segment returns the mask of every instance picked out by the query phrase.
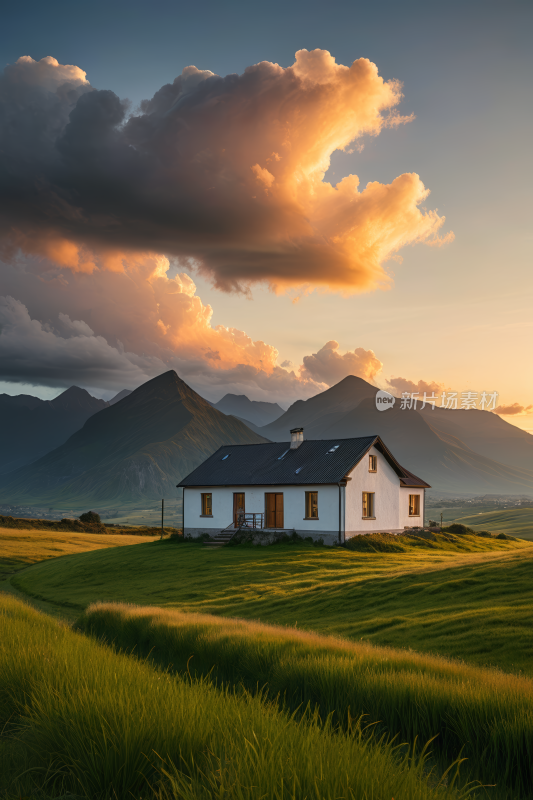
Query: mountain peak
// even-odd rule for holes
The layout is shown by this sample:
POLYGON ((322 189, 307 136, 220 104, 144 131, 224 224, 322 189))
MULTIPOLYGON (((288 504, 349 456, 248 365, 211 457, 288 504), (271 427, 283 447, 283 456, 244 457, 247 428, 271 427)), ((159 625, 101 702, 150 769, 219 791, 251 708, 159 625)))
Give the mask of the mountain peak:
POLYGON ((94 397, 86 390, 74 385, 67 389, 58 396, 49 402, 51 407, 57 410, 65 410, 90 409, 94 412, 107 406, 106 402, 100 399, 94 397))

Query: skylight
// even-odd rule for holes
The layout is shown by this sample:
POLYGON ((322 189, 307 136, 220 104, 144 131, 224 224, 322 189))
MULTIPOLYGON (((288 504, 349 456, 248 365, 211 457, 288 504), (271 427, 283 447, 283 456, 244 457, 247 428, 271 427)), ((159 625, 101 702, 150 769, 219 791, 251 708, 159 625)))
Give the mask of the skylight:
POLYGON ((295 474, 297 474, 301 471, 302 467, 299 467, 299 468, 295 470, 295 474))
POLYGON ((329 453, 333 453, 338 449, 340 445, 335 445, 327 451, 327 455, 329 453))
POLYGON ((226 460, 229 456, 231 454, 227 454, 220 460, 226 460))
POLYGON ((288 449, 280 456, 279 456, 277 460, 279 460, 283 459, 286 454, 288 453, 290 448, 288 449))

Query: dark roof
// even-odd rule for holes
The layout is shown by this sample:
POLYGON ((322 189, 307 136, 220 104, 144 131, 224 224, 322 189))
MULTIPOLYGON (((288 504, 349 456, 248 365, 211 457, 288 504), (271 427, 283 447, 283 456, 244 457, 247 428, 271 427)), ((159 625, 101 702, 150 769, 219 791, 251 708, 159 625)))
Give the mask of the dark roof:
POLYGON ((400 478, 400 485, 404 487, 421 488, 431 488, 429 484, 424 481, 409 471, 407 469, 403 468, 405 475, 400 478))
MULTIPOLYGON (((290 485, 336 484, 349 474, 373 444, 382 453, 401 480, 409 480, 416 477, 400 466, 377 435, 358 438, 304 441, 297 449, 291 450, 288 442, 223 446, 180 482, 179 487, 210 486, 290 485)), ((417 478, 417 486, 429 486, 417 478)))

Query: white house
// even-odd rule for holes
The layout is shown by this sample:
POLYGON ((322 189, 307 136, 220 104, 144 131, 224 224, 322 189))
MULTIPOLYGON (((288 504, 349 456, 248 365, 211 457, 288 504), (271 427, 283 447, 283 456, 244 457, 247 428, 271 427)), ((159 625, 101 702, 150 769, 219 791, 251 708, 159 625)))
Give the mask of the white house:
POLYGON ((183 502, 184 534, 196 537, 207 532, 213 536, 228 527, 238 528, 241 524, 269 531, 295 531, 303 537, 322 538, 326 544, 342 543, 350 537, 369 532, 401 532, 406 528, 424 524, 425 490, 429 485, 400 465, 378 436, 329 440, 304 440, 302 428, 291 430, 291 443, 273 443, 223 446, 177 485, 183 488, 183 502))

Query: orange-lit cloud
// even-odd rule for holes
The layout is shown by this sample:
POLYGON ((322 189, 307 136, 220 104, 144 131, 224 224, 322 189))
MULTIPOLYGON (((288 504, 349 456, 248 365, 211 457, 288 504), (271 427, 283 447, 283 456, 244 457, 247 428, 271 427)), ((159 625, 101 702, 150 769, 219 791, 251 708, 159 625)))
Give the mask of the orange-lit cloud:
POLYGON ((382 368, 382 364, 372 350, 366 350, 362 348, 357 348, 353 351, 349 351, 341 355, 338 351, 339 343, 333 340, 326 343, 318 352, 308 356, 304 356, 300 374, 303 377, 332 386, 349 375, 355 375, 372 383, 382 368))
POLYGON ((141 111, 128 117, 128 106, 109 90, 94 91, 80 68, 60 65, 50 57, 37 62, 26 56, 7 68, 0 79, 0 158, 8 177, 0 190, 1 212, 0 241, 4 256, 12 258, 18 249, 54 260, 57 264, 82 273, 123 269, 129 253, 159 252, 209 276, 217 287, 229 291, 264 282, 277 292, 296 286, 316 286, 347 293, 387 286, 391 281, 383 265, 403 247, 417 242, 438 243, 443 217, 421 207, 429 193, 417 174, 402 174, 389 184, 373 182, 362 188, 356 175, 349 175, 334 187, 323 180, 333 151, 347 149, 356 140, 409 120, 396 113, 402 94, 398 82, 382 80, 374 63, 360 58, 349 67, 338 64, 326 50, 300 51, 291 67, 262 62, 225 78, 189 67, 142 105, 141 111))
POLYGON ((132 387, 172 367, 199 391, 212 397, 221 390, 250 393, 256 399, 271 397, 284 401, 310 396, 326 388, 325 384, 278 365, 278 350, 270 344, 253 339, 240 329, 212 324, 213 308, 203 303, 190 276, 182 272, 171 277, 167 258, 152 254, 138 254, 120 259, 121 270, 97 270, 91 274, 61 269, 56 265, 36 261, 4 270, 5 284, 9 292, 0 299, 0 356, 3 380, 55 386, 78 384, 101 389, 132 387))
POLYGON ((511 404, 505 405, 500 405, 493 409, 493 412, 499 415, 510 416, 524 415, 528 415, 533 413, 533 404, 528 406, 524 406, 516 402, 511 404))
POLYGON ((399 377, 392 378, 387 381, 392 390, 400 394, 405 393, 414 394, 419 393, 420 396, 427 395, 434 393, 437 395, 445 390, 445 385, 443 384, 432 381, 428 382, 421 380, 415 382, 405 378, 399 377))

